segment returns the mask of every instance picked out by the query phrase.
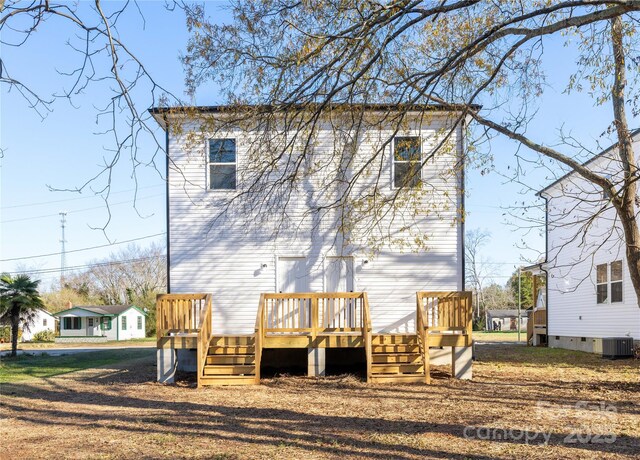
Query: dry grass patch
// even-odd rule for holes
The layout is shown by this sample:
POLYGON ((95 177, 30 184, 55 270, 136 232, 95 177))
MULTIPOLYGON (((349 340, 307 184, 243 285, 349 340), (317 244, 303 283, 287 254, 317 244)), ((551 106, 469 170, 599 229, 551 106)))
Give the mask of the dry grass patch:
POLYGON ((0 458, 215 458, 220 459, 269 458, 497 458, 637 458, 640 441, 640 363, 631 360, 612 362, 581 353, 498 345, 480 345, 472 382, 449 379, 446 368, 434 370, 434 385, 368 385, 350 375, 318 379, 299 377, 273 378, 256 387, 213 387, 197 390, 188 376, 173 387, 155 384, 155 365, 152 357, 76 372, 53 378, 3 385, 1 403, 3 441, 0 445, 0 458), (478 439, 479 430, 518 429, 551 436, 545 447, 541 437, 528 443, 521 439, 478 439), (575 430, 583 434, 616 434, 615 443, 565 443, 565 438, 575 430), (596 404, 603 402, 615 408, 613 416, 597 409, 596 404), (592 403, 590 407, 574 408, 581 400, 592 403))

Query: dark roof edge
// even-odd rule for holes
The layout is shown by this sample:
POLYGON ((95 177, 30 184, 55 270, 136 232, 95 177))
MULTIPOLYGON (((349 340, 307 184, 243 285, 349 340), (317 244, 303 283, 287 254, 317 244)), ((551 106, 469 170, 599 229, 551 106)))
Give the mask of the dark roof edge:
MULTIPOLYGON (((228 105, 194 106, 160 107, 153 107, 148 110, 152 114, 165 114, 173 112, 181 112, 195 111, 201 113, 216 113, 233 112, 244 109, 261 109, 266 111, 290 109, 302 109, 315 106, 311 104, 290 104, 281 106, 269 105, 228 105)), ((337 103, 327 105, 328 108, 351 107, 362 108, 373 111, 387 111, 395 108, 399 108, 418 111, 428 110, 439 111, 457 111, 465 108, 469 108, 473 110, 480 110, 482 105, 474 104, 469 105, 461 104, 444 105, 440 104, 341 104, 337 103)))
MULTIPOLYGON (((573 170, 568 172, 545 187, 536 193, 536 196, 539 196, 565 179, 572 174, 577 172, 573 170)), ((597 154, 582 164, 582 166, 587 166, 596 160, 617 147, 618 143, 616 142, 601 152, 597 154)), ((631 131, 630 135, 632 139, 633 138, 640 134, 640 128, 631 131)))

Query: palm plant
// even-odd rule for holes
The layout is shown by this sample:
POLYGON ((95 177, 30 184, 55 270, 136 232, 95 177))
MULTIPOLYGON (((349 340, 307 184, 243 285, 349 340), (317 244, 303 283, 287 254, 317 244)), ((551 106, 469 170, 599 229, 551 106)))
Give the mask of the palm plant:
POLYGON ((19 275, 15 277, 5 273, 0 276, 0 322, 6 323, 10 323, 12 345, 11 356, 16 356, 19 328, 21 322, 28 327, 30 321, 33 321, 33 314, 37 308, 43 308, 44 305, 39 295, 38 290, 39 280, 33 280, 27 275, 19 275))

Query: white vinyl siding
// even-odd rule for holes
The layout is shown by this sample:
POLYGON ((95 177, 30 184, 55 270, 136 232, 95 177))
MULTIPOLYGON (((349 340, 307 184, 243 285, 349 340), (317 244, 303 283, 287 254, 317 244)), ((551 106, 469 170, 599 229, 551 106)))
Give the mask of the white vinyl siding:
MULTIPOLYGON (((583 337, 601 338, 630 336, 640 341, 640 311, 626 265, 623 232, 611 209, 595 218, 586 234, 578 233, 586 216, 592 216, 595 209, 599 209, 602 190, 585 183, 577 174, 572 174, 542 193, 548 200, 548 232, 547 236, 549 281, 548 286, 548 320, 550 336, 583 337), (592 191, 581 203, 574 198, 576 190, 592 191)), ((594 170, 607 171, 616 167, 614 154, 609 154, 596 160, 588 166, 594 170)), ((634 145, 635 152, 639 152, 637 140, 634 145)))
MULTIPOLYGON (((288 258, 303 258, 307 277, 304 288, 314 292, 322 292, 331 282, 325 273, 332 257, 351 257, 354 289, 368 291, 374 330, 414 331, 415 293, 419 290, 458 290, 462 288, 462 226, 458 217, 462 199, 459 176, 448 176, 444 173, 457 164, 461 145, 460 128, 453 139, 458 152, 436 155, 423 170, 422 181, 427 181, 435 192, 424 199, 424 209, 437 205, 443 209, 438 216, 429 214, 387 222, 391 232, 401 237, 411 237, 407 229, 417 230, 428 238, 428 250, 421 249, 414 251, 395 243, 388 244, 372 257, 365 246, 342 254, 336 248, 335 234, 336 223, 329 218, 313 223, 305 216, 308 202, 321 190, 321 180, 306 184, 293 194, 291 202, 298 205, 287 214, 292 223, 288 234, 282 232, 276 240, 270 236, 268 216, 262 216, 254 226, 240 226, 231 211, 226 219, 219 219, 212 227, 212 217, 216 214, 219 194, 209 192, 202 170, 208 166, 207 150, 192 146, 185 137, 177 137, 170 133, 169 148, 172 163, 179 171, 170 170, 169 178, 170 288, 172 293, 211 292, 213 301, 213 328, 215 333, 247 333, 254 327, 260 293, 280 291, 281 283, 279 261, 288 258)), ((354 165, 363 164, 383 144, 387 144, 384 163, 372 164, 371 169, 382 169, 386 177, 393 177, 392 139, 397 135, 392 129, 369 132, 359 147, 354 165)), ((436 145, 435 138, 444 126, 444 119, 434 116, 427 126, 412 126, 404 136, 420 138, 423 152, 436 145)), ((329 129, 319 133, 314 146, 316 154, 332 155, 334 146, 333 132, 329 129)), ((233 132, 220 138, 236 138, 236 155, 238 174, 240 179, 246 148, 242 141, 247 133, 233 132)))

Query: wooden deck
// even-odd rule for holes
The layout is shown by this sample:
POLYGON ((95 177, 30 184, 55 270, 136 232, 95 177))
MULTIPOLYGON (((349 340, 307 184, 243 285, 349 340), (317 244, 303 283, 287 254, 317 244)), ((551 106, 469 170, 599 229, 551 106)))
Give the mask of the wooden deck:
POLYGON ((395 382, 430 382, 429 347, 465 347, 471 345, 471 294, 467 292, 418 292, 416 296, 416 332, 411 334, 372 333, 370 309, 366 292, 343 292, 338 293, 266 293, 261 295, 253 333, 242 335, 217 335, 211 332, 211 296, 206 294, 174 294, 157 296, 157 314, 158 348, 195 349, 197 354, 198 386, 215 385, 258 384, 260 380, 260 369, 263 350, 283 348, 365 348, 368 382, 388 383, 395 382))

